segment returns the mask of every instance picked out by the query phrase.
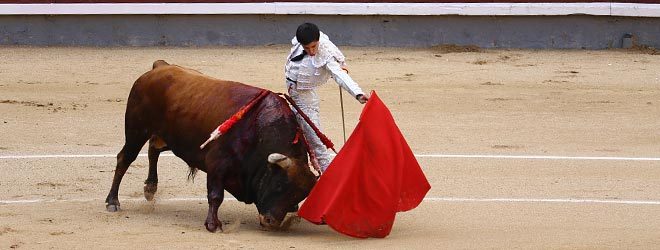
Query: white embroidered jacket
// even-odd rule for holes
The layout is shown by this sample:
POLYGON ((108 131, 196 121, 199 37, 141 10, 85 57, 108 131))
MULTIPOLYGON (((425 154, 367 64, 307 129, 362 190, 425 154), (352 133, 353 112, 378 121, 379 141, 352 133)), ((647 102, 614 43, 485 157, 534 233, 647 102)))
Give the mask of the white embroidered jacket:
POLYGON ((318 51, 315 56, 305 56, 301 61, 293 62, 290 59, 303 53, 303 46, 299 43, 295 37, 291 40, 293 46, 285 64, 285 73, 286 77, 296 82, 296 89, 301 90, 309 90, 314 89, 326 83, 329 78, 333 77, 338 84, 348 91, 351 95, 355 96, 360 94, 364 94, 360 88, 344 70, 340 67, 346 65, 344 56, 338 48, 329 40, 328 36, 321 32, 319 40, 318 51))

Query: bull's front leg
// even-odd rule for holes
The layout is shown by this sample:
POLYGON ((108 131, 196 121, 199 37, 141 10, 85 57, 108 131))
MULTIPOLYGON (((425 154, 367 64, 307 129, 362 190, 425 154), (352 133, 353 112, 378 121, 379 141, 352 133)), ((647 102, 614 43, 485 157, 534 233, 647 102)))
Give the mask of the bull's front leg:
POLYGON ((224 187, 221 178, 213 178, 216 176, 213 174, 207 174, 207 183, 208 201, 209 207, 207 217, 205 223, 206 229, 211 232, 214 232, 219 229, 222 232, 222 224, 218 217, 218 210, 223 200, 224 196, 224 187))

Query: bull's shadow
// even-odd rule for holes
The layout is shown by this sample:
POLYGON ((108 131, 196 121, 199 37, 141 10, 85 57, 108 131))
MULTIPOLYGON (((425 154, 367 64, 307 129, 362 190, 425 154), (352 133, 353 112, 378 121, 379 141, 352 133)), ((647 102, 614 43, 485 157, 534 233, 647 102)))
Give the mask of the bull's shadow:
MULTIPOLYGON (((224 225, 222 233, 228 234, 239 233, 243 231, 258 232, 269 235, 281 237, 327 237, 332 238, 336 237, 343 238, 347 238, 331 230, 329 227, 316 225, 299 218, 286 229, 266 229, 260 225, 254 206, 249 205, 233 200, 229 200, 224 202, 221 208, 223 213, 223 218, 222 222, 224 225)), ((145 217, 142 219, 149 220, 154 225, 163 228, 170 227, 174 230, 199 231, 203 231, 204 227, 197 222, 206 215, 202 209, 207 206, 206 201, 161 201, 157 198, 151 201, 130 201, 123 210, 125 214, 130 213, 134 217, 145 217)))

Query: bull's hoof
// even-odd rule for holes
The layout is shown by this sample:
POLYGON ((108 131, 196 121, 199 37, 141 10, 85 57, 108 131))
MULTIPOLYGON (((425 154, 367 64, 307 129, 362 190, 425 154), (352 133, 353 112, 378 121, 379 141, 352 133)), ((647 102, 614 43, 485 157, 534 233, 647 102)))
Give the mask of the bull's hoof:
POLYGON ((218 223, 218 224, 213 223, 209 223, 205 222, 205 226, 208 231, 214 233, 218 230, 220 230, 221 233, 222 231, 222 224, 218 223))
POLYGON ((105 206, 107 207, 106 208, 108 212, 118 212, 120 210, 120 206, 118 205, 113 204, 109 204, 105 206))
POLYGON ((146 184, 144 187, 144 196, 147 201, 152 201, 154 197, 157 190, 157 184, 146 184))

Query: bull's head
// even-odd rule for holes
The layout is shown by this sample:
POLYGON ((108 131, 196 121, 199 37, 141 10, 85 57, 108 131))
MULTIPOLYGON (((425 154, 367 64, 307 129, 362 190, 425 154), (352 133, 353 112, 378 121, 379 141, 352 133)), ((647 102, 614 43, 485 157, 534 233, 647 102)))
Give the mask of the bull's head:
POLYGON ((261 187, 259 191, 261 195, 256 203, 257 208, 259 212, 260 224, 265 227, 271 229, 279 229, 285 217, 288 212, 296 212, 301 201, 306 198, 316 182, 316 178, 309 168, 306 157, 304 159, 297 159, 277 153, 273 153, 268 156, 268 178, 262 179, 261 187))

